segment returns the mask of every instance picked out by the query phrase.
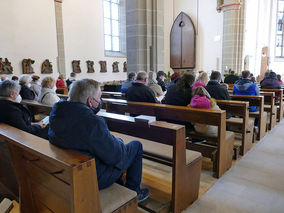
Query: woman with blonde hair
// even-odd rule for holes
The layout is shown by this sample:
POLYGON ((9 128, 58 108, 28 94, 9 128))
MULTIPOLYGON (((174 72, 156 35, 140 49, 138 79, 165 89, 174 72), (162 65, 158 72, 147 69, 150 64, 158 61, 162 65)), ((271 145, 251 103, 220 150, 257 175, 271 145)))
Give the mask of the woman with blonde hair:
POLYGON ((55 91, 56 91, 55 83, 55 79, 51 77, 45 77, 42 81, 41 86, 42 86, 41 90, 37 99, 37 101, 43 104, 52 106, 60 100, 60 99, 57 95, 55 91))
POLYGON ((205 72, 201 72, 198 77, 195 83, 194 84, 192 89, 194 89, 199 86, 204 87, 206 86, 209 80, 208 74, 205 72))
POLYGON ((164 94, 164 93, 160 85, 159 86, 156 80, 157 76, 155 72, 150 71, 148 74, 148 87, 154 92, 156 97, 159 96, 165 95, 164 94))

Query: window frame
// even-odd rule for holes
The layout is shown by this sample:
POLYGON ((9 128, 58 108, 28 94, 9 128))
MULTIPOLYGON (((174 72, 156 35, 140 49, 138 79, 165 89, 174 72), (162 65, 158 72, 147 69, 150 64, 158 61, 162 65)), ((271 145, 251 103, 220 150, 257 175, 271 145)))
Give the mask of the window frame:
POLYGON ((274 49, 275 59, 276 61, 280 61, 284 60, 284 10, 282 11, 279 10, 279 2, 282 1, 284 4, 284 0, 278 0, 277 0, 277 4, 276 19, 276 25, 275 40, 275 44, 274 42, 275 47, 274 49), (280 45, 281 50, 281 54, 280 56, 276 54, 277 50, 277 46, 278 47, 276 43, 277 41, 277 37, 279 37, 279 36, 283 37, 281 39, 281 47, 280 45), (278 31, 278 20, 279 14, 281 14, 282 12, 282 32, 281 34, 277 33, 278 31))
POLYGON ((113 0, 103 0, 103 16, 104 34, 104 45, 105 55, 108 56, 124 56, 124 54, 122 54, 121 39, 121 0, 118 0, 118 3, 114 2, 111 1, 113 0), (112 6, 113 4, 117 5, 118 9, 118 19, 114 19, 112 16, 112 6), (118 30, 119 34, 118 36, 114 35, 113 34, 113 21, 117 21, 118 23, 118 30), (104 24, 106 19, 108 19, 110 22, 110 34, 106 34, 105 31, 105 24, 104 24), (110 7, 109 9, 110 17, 105 17, 105 9, 104 5, 106 1, 108 3, 110 7), (106 50, 106 36, 110 36, 111 40, 111 48, 110 50, 106 50), (117 37, 119 41, 118 43, 119 47, 119 50, 114 50, 113 39, 115 37, 117 37))

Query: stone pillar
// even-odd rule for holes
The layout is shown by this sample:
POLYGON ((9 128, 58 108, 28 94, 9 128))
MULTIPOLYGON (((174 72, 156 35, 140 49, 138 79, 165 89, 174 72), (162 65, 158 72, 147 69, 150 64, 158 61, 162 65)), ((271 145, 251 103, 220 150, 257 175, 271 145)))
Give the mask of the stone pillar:
POLYGON ((223 7, 222 11, 224 12, 223 21, 223 48, 222 55, 223 53, 222 60, 222 71, 224 71, 226 67, 230 68, 239 73, 242 71, 243 46, 244 38, 244 14, 245 0, 225 0, 223 5, 231 5, 229 6, 223 7), (241 6, 233 5, 234 3, 238 3, 241 2, 241 6))
POLYGON ((147 71, 147 24, 146 20, 147 14, 147 0, 126 0, 126 27, 127 49, 127 71, 130 72, 147 71))
POLYGON ((56 0, 55 1, 55 7, 56 23, 57 41, 58 55, 57 59, 58 71, 59 73, 64 75, 66 79, 66 74, 65 57, 64 38, 63 26, 62 9, 62 1, 56 0))

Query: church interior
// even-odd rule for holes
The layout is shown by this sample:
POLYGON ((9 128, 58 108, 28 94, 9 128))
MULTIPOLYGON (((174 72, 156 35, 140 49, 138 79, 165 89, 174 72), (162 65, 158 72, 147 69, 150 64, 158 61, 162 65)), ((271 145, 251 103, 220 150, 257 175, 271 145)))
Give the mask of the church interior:
POLYGON ((284 204, 284 118, 284 85, 282 81, 284 74, 284 0, 39 0, 0 0, 1 11, 0 18, 0 213, 97 213, 101 212, 176 213, 284 213, 284 204))

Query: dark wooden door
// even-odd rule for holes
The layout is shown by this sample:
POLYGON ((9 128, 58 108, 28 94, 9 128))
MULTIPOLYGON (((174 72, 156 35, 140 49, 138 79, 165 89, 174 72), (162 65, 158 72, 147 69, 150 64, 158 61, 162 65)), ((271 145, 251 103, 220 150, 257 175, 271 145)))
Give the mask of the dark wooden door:
POLYGON ((177 18, 176 19, 172 27, 170 38, 171 36, 170 46, 171 48, 170 53, 171 57, 170 60, 171 68, 176 69, 190 69, 195 67, 195 57, 196 47, 195 28, 192 21, 189 16, 182 12, 181 12, 177 18))

